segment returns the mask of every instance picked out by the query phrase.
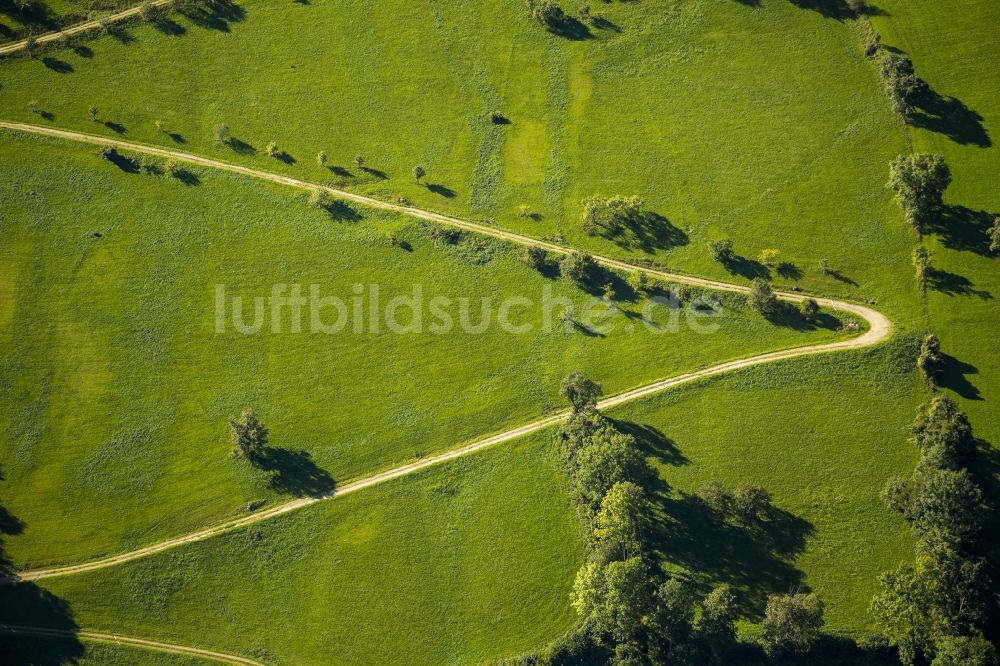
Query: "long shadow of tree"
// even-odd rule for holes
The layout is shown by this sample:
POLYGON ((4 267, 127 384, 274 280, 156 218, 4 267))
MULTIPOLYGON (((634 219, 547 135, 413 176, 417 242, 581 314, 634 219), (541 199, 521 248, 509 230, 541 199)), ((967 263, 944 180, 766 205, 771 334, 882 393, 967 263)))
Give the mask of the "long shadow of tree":
POLYGON ((983 117, 955 97, 941 95, 924 82, 922 93, 915 99, 914 110, 909 113, 907 118, 908 124, 942 134, 961 145, 972 145, 987 148, 993 144, 983 123, 983 117))
POLYGON ((927 271, 927 283, 930 288, 950 296, 976 296, 983 300, 989 300, 993 298, 991 292, 984 290, 976 289, 974 283, 964 276, 938 268, 932 267, 927 271))
POLYGON ((764 315, 767 320, 772 324, 789 328, 799 331, 830 330, 837 330, 841 325, 841 321, 827 312, 820 312, 816 317, 809 319, 803 316, 797 307, 790 303, 779 301, 774 305, 774 310, 764 315))
POLYGON ((688 235, 682 230, 673 225, 669 220, 661 215, 648 211, 642 212, 619 225, 601 228, 601 236, 614 242, 625 249, 637 248, 648 253, 658 249, 667 249, 688 244, 689 240, 688 235))
POLYGON ((770 277, 770 272, 766 266, 759 262, 739 255, 734 254, 722 260, 722 265, 729 273, 743 277, 747 279, 752 279, 760 277, 765 278, 770 277))
POLYGON ((856 16, 855 12, 850 8, 844 0, 791 0, 792 3, 800 8, 815 11, 825 17, 842 21, 850 19, 856 16))
MULTIPOLYGON (((18 580, 12 564, 4 549, 3 537, 21 534, 27 526, 4 507, 0 506, 0 590, 0 625, 40 627, 68 632, 65 636, 55 640, 18 637, 0 629, 0 662, 6 666, 51 666, 74 663, 84 654, 84 645, 73 635, 79 630, 71 610, 66 602, 33 583, 18 580)), ((0 482, 4 478, 0 467, 0 482)))
POLYGON ((951 390, 962 397, 969 400, 982 400, 979 389, 970 382, 966 375, 974 375, 979 373, 978 368, 962 361, 946 353, 942 353, 940 368, 935 378, 935 382, 941 387, 951 390))
POLYGON ((268 485, 277 492, 300 497, 307 496, 327 496, 333 492, 335 485, 333 478, 324 470, 316 465, 307 451, 297 451, 281 448, 268 447, 261 455, 255 457, 251 462, 258 468, 271 473, 268 485))
POLYGON ((990 256, 989 243, 987 232, 996 217, 1000 216, 983 210, 975 210, 959 205, 946 205, 941 208, 936 216, 927 224, 927 232, 937 235, 945 247, 956 250, 973 252, 985 256, 990 256))
POLYGON ((223 32, 229 32, 231 23, 243 22, 246 16, 246 10, 231 0, 207 0, 195 7, 183 10, 182 14, 195 25, 208 29, 217 30, 223 32))
MULTIPOLYGON (((49 31, 57 29, 59 25, 58 17, 49 7, 46 3, 36 0, 24 3, 18 3, 13 0, 0 0, 0 10, 20 23, 27 27, 28 31, 35 29, 49 31)), ((10 36, 14 36, 18 32, 10 31, 10 36)))

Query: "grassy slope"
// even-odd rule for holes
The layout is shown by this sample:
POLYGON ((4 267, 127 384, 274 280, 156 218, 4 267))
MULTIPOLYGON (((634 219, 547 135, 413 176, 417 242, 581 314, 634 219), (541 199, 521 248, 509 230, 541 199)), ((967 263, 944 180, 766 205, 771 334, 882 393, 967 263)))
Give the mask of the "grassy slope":
POLYGON ((616 315, 617 331, 600 338, 556 329, 513 336, 495 327, 482 336, 455 331, 445 335, 289 334, 244 335, 214 333, 214 285, 221 282, 245 297, 269 294, 273 282, 320 284, 323 292, 350 299, 352 283, 380 283, 382 303, 420 283, 427 299, 437 296, 499 299, 517 294, 541 301, 542 284, 552 284, 556 294, 579 298, 584 295, 564 281, 547 281, 520 263, 515 254, 498 246, 490 262, 473 266, 463 249, 437 249, 412 220, 375 217, 356 224, 335 222, 305 205, 303 195, 225 175, 204 173, 201 186, 188 187, 170 178, 124 173, 77 144, 8 137, 0 149, 7 167, 5 229, 0 248, 5 297, 0 315, 3 413, 4 505, 28 526, 8 544, 14 562, 58 562, 131 547, 218 520, 251 498, 276 498, 264 478, 228 458, 226 418, 251 404, 269 424, 273 446, 311 452, 312 461, 290 459, 285 477, 292 495, 325 489, 322 478, 308 479, 314 464, 339 483, 530 420, 559 405, 558 381, 576 367, 615 392, 687 369, 757 352, 831 338, 834 333, 774 327, 748 312, 730 311, 715 334, 699 335, 682 326, 678 334, 655 335, 642 326, 627 335, 625 315, 616 315), (384 237, 392 229, 412 244, 412 252, 390 246, 384 237), (31 165, 19 160, 30 151, 31 165))
MULTIPOLYGON (((151 638, 202 643, 210 635, 213 647, 257 656, 271 664, 344 663, 385 664, 475 663, 497 655, 520 652, 554 637, 574 620, 567 601, 572 578, 583 556, 577 524, 562 477, 543 438, 499 448, 232 534, 121 567, 60 580, 44 586, 69 603, 79 624, 89 627, 110 627, 151 638)), ((2 588, 4 614, 23 604, 19 622, 49 623, 47 606, 18 601, 36 596, 23 586, 19 589, 2 588)))
POLYGON ((728 275, 707 256, 706 240, 731 234, 739 250, 752 258, 763 247, 778 246, 803 275, 798 279, 806 288, 878 300, 898 312, 914 304, 913 290, 901 286, 895 275, 909 270, 905 233, 883 186, 888 160, 904 146, 900 124, 889 112, 873 69, 862 59, 854 25, 778 0, 757 7, 708 1, 617 3, 599 7, 619 30, 597 30, 594 39, 574 41, 552 36, 530 22, 520 2, 467 3, 453 0, 414 4, 400 0, 321 2, 293 6, 247 0, 210 30, 178 17, 185 34, 173 37, 148 26, 132 28, 128 45, 109 37, 92 42, 92 57, 55 53, 74 71, 64 74, 24 59, 3 64, 5 116, 39 121, 26 107, 33 98, 60 125, 114 135, 103 123, 115 123, 132 139, 176 145, 152 125, 159 118, 192 150, 395 197, 402 194, 421 205, 496 219, 499 223, 538 236, 562 234, 573 243, 620 254, 648 255, 636 242, 586 238, 579 231, 580 199, 590 194, 636 193, 675 225, 674 238, 652 236, 648 254, 679 269, 717 276, 728 275), (212 141, 212 126, 227 121, 236 137, 258 149, 257 155, 240 155, 212 141), (289 167, 264 155, 262 148, 273 139, 298 161, 289 167), (446 188, 434 191, 411 182, 410 169, 417 162, 429 168, 428 182, 446 188), (316 167, 314 155, 322 148, 349 176, 342 177, 316 167), (357 170, 351 161, 359 153, 390 178, 383 181, 357 170), (817 263, 822 257, 858 286, 818 274, 817 263), (486 120, 490 110, 503 112, 513 124, 495 127, 486 120), (539 222, 516 217, 522 203, 543 216, 539 222), (88 121, 86 109, 92 103, 99 105, 101 124, 88 121))

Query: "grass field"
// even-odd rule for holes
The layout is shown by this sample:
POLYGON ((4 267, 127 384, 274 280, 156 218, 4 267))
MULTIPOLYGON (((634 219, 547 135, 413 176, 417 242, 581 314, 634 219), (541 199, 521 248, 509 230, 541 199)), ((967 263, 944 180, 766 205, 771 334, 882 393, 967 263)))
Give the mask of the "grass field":
MULTIPOLYGON (((677 333, 658 334, 619 313, 615 330, 604 335, 566 330, 560 321, 542 330, 542 287, 581 302, 585 294, 564 280, 543 279, 503 245, 476 245, 473 239, 438 248, 414 221, 369 214, 357 222, 338 222, 306 205, 305 194, 205 172, 194 188, 169 177, 125 173, 83 146, 9 137, 0 149, 12 178, 4 184, 9 205, 0 260, 4 265, 3 360, 4 505, 27 526, 7 544, 10 555, 20 565, 65 561, 116 551, 192 529, 234 513, 247 501, 327 491, 334 485, 525 422, 562 405, 557 382, 574 368, 601 380, 610 393, 730 358, 835 337, 834 331, 776 327, 743 309, 727 310, 716 333, 700 335, 682 325, 677 333), (249 298, 270 294, 272 283, 315 284, 350 303, 353 284, 380 284, 382 303, 421 284, 426 297, 471 298, 471 321, 479 323, 479 299, 523 295, 537 303, 523 318, 535 322, 533 332, 514 336, 494 326, 480 336, 457 329, 449 334, 344 333, 333 335, 294 333, 286 321, 281 334, 215 333, 215 283, 249 298), (230 460, 226 419, 254 406, 271 429, 271 444, 281 451, 272 474, 252 473, 246 464, 230 460), (392 246, 385 237, 395 232, 409 250, 392 246), (31 165, 20 164, 16 156, 31 151, 31 165)), ((653 318, 667 325, 671 310, 660 307, 653 318)), ((623 303, 624 312, 640 312, 641 303, 623 303)), ((405 309, 397 321, 411 321, 405 309)))
POLYGON ((173 146, 391 197, 406 196, 417 205, 481 217, 538 237, 561 235, 573 244, 620 255, 652 257, 677 269, 719 277, 730 275, 708 257, 707 240, 730 235, 748 262, 737 266, 737 278, 762 270, 752 261, 763 247, 778 247, 789 264, 777 280, 829 293, 874 299, 896 311, 915 304, 916 295, 896 278, 908 269, 907 236, 884 186, 889 159, 906 148, 900 122, 891 115, 873 67, 863 59, 855 26, 783 0, 770 0, 761 7, 704 0, 606 4, 598 9, 616 29, 596 30, 592 39, 575 41, 554 37, 530 22, 520 2, 321 1, 293 7, 249 0, 219 11, 215 19, 175 17, 179 30, 142 26, 86 44, 92 53, 54 52, 49 63, 17 59, 3 65, 5 83, 0 98, 8 117, 39 121, 26 105, 34 99, 55 125, 173 146), (587 238, 580 230, 581 199, 587 195, 637 194, 670 223, 613 238, 587 238), (237 150, 214 142, 213 126, 229 124, 237 150), (429 169, 425 187, 414 182, 410 169, 418 163, 429 169), (263 147, 273 140, 286 154, 284 160, 267 157, 263 147), (321 169, 314 160, 319 149, 328 152, 333 169, 321 169), (840 279, 820 274, 818 260, 827 259, 840 279), (495 126, 487 118, 495 110, 511 122, 495 126), (517 217, 521 204, 541 217, 536 220, 517 217), (352 160, 360 153, 372 171, 357 170, 352 160), (97 123, 86 112, 91 103, 100 107, 97 123), (303 47, 290 50, 287 35, 303 47))
MULTIPOLYGON (((89 627, 110 627, 144 637, 202 646, 210 637, 212 647, 274 663, 477 663, 490 657, 521 652, 554 637, 574 621, 567 599, 573 575, 583 556, 581 536, 564 480, 544 437, 484 452, 407 478, 202 543, 118 568, 56 581, 43 588, 69 603, 77 623, 89 627)), ((4 622, 14 613, 24 623, 50 626, 60 621, 36 586, 2 587, 4 622)))
POLYGON ((31 664, 42 666, 53 664, 73 663, 79 666, 134 666, 141 663, 145 666, 211 666, 219 662, 143 649, 71 639, 65 641, 5 636, 0 647, 0 655, 6 664, 31 664))
MULTIPOLYGON (((742 281, 767 270, 752 259, 765 247, 780 248, 785 265, 772 272, 776 283, 872 303, 898 325, 894 341, 873 350, 786 362, 684 387, 610 412, 637 435, 660 473, 656 556, 703 587, 726 581, 737 587, 746 621, 758 621, 766 593, 811 588, 825 600, 827 629, 857 637, 867 631, 876 576, 913 558, 908 528, 877 497, 888 476, 910 474, 917 455, 905 438, 917 404, 929 396, 911 367, 915 340, 927 329, 941 337, 948 367, 941 388, 961 401, 980 439, 1000 447, 998 260, 986 251, 985 229, 1000 212, 1000 99, 995 47, 1000 39, 1000 6, 991 0, 883 0, 871 14, 884 44, 907 53, 939 99, 907 125, 891 112, 873 63, 866 60, 854 21, 837 2, 667 0, 597 4, 607 23, 584 40, 556 37, 531 22, 519 1, 322 0, 288 5, 246 0, 86 42, 86 48, 0 62, 0 117, 172 147, 480 220, 534 236, 710 277, 742 281), (940 228, 924 237, 937 266, 925 296, 917 289, 909 256, 917 241, 884 185, 892 157, 913 150, 944 153, 954 175, 940 228), (753 533, 713 525, 694 510, 688 496, 708 480, 757 483, 773 493, 780 518, 753 533), (580 231, 580 200, 592 194, 640 194, 655 217, 620 236, 588 237, 580 231), (726 268, 710 259, 706 241, 731 236, 742 259, 726 268), (211 128, 228 122, 236 142, 219 145, 211 128), (429 169, 422 184, 410 175, 416 163, 429 169), (319 149, 330 154, 330 168, 315 164, 319 149), (276 159, 264 153, 271 140, 283 151, 276 159)), ((324 284, 344 295, 351 284, 377 282, 400 294, 416 282, 447 296, 580 291, 527 269, 507 247, 470 241, 442 247, 415 221, 358 209, 335 220, 309 208, 304 194, 204 170, 191 171, 189 182, 119 170, 78 145, 4 133, 0 260, 0 504, 23 526, 5 538, 6 553, 17 566, 73 561, 140 545, 233 515, 247 502, 315 491, 530 420, 558 406, 557 381, 578 368, 614 392, 681 371, 761 351, 832 338, 833 333, 771 326, 733 306, 714 335, 535 333, 524 336, 212 336, 212 286, 221 280, 245 296, 266 295, 274 281, 324 284), (248 403, 259 409, 284 457, 272 480, 229 460, 225 419, 248 403)), ((82 626, 222 649, 276 663, 473 663, 538 647, 573 624, 566 594, 583 555, 580 530, 543 434, 213 540, 112 569, 18 588, 19 622, 56 625, 72 617, 82 626)), ((974 470, 995 504, 997 470, 985 455, 974 470)))

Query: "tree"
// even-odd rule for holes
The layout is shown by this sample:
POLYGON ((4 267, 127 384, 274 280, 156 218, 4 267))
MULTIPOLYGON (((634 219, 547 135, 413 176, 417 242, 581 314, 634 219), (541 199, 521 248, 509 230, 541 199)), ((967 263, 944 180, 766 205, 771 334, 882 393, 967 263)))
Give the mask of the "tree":
POLYGON ((174 160, 168 159, 164 164, 164 172, 168 175, 172 177, 176 177, 180 175, 181 169, 180 165, 174 160))
POLYGON ((117 152, 115 148, 111 146, 107 145, 101 145, 98 149, 97 153, 99 157, 110 160, 116 156, 117 152))
POLYGON ((972 479, 967 470, 934 469, 926 471, 918 477, 907 514, 915 532, 921 540, 929 539, 938 540, 953 547, 963 543, 981 528, 983 504, 982 492, 972 479))
POLYGON ((994 219, 991 227, 987 230, 987 235, 990 242, 989 245, 989 251, 995 254, 1000 252, 1000 215, 994 219))
POLYGON ((780 254, 779 250, 775 248, 768 248, 761 251, 758 256, 758 261, 759 263, 769 267, 773 267, 777 265, 780 254))
POLYGON ((576 453, 576 468, 573 476, 579 497, 591 508, 597 508, 604 497, 615 484, 633 479, 644 472, 645 460, 637 448, 633 436, 608 428, 603 428, 590 437, 576 453))
POLYGON ((909 481, 899 476, 893 476, 887 482, 880 494, 881 498, 889 508, 903 515, 907 515, 912 499, 913 487, 909 481))
POLYGON ((894 192, 905 219, 917 232, 924 232, 940 209, 944 192, 951 181, 951 171, 941 155, 925 153, 914 153, 899 156, 893 160, 890 166, 890 178, 886 186, 894 192))
POLYGON ((316 159, 318 166, 322 167, 326 167, 328 159, 327 153, 321 150, 317 154, 316 159))
POLYGON ((932 573, 929 560, 919 557, 915 566, 904 565, 893 571, 882 574, 878 579, 884 591, 872 600, 870 611, 879 629, 888 637, 890 644, 897 647, 902 664, 913 664, 918 656, 932 652, 934 640, 938 628, 934 615, 940 591, 938 583, 932 573))
POLYGON ((748 302, 753 309, 766 317, 775 314, 778 308, 778 301, 769 282, 762 278, 756 278, 751 282, 750 293, 748 297, 748 302))
POLYGON ((88 113, 91 121, 96 122, 98 118, 98 110, 97 106, 92 104, 88 109, 88 113))
POLYGON ((332 201, 329 193, 326 190, 318 189, 319 188, 311 190, 309 199, 310 205, 318 209, 325 210, 331 206, 332 201))
POLYGON ((418 165, 413 167, 413 176, 418 184, 422 178, 426 175, 426 171, 423 167, 418 165))
POLYGON ((36 56, 38 48, 38 43, 37 38, 32 35, 28 35, 25 39, 22 47, 24 52, 29 58, 33 58, 36 56))
POLYGON ((779 655, 788 651, 797 652, 808 652, 819 639, 823 623, 824 603, 814 594, 769 595, 762 624, 761 644, 768 656, 779 655))
POLYGON ((644 203, 639 197, 617 195, 609 198, 594 196, 584 199, 583 204, 582 222, 584 231, 589 235, 595 235, 599 228, 604 228, 613 233, 618 233, 624 227, 635 223, 641 216, 644 203))
POLYGON ((554 27, 565 21, 565 14, 559 5, 553 0, 528 0, 529 11, 533 19, 539 23, 547 27, 554 27))
POLYGON ((40 112, 40 106, 38 100, 30 100, 27 105, 30 112, 32 113, 39 114, 40 112))
POLYGON ((648 274, 640 270, 630 272, 627 276, 627 282, 630 288, 637 294, 644 294, 649 290, 650 284, 650 280, 648 274))
POLYGON ((238 419, 230 419, 229 424, 231 431, 231 439, 233 447, 233 454, 252 461, 264 452, 268 443, 268 430, 257 417, 254 411, 248 408, 243 411, 238 419))
POLYGON ((916 362, 917 367, 928 385, 933 386, 936 380, 942 371, 943 359, 938 338, 932 334, 928 334, 923 339, 921 345, 921 349, 916 362))
POLYGON ((597 263, 591 255, 579 252, 575 252, 566 256, 560 263, 560 273, 571 280, 579 286, 586 286, 589 281, 593 278, 597 268, 597 263))
POLYGON ((974 438, 971 425, 966 416, 958 407, 952 399, 946 396, 938 395, 924 408, 920 411, 911 429, 914 443, 918 446, 922 456, 922 462, 927 461, 928 466, 951 469, 958 469, 963 466, 964 460, 974 449, 974 438))
POLYGON ((361 154, 354 156, 354 161, 358 169, 362 169, 365 162, 365 158, 361 154))
POLYGON ((718 585, 701 601, 701 615, 699 625, 699 633, 702 638, 717 657, 725 653, 735 642, 736 633, 735 622, 739 613, 735 595, 729 585, 718 585))
POLYGON ((594 534, 598 541, 615 545, 619 551, 621 559, 627 559, 631 556, 638 555, 647 519, 648 502, 642 489, 630 481, 622 481, 611 486, 601 501, 599 510, 596 516, 594 534))
POLYGON ((545 249, 537 246, 528 246, 523 249, 522 254, 523 259, 527 265, 536 270, 540 271, 545 268, 548 260, 548 256, 545 249))
POLYGON ((717 481, 710 481, 696 491, 696 495, 703 505, 720 516, 724 517, 729 514, 733 500, 732 492, 721 483, 717 481))
POLYGON ((816 300, 811 298, 807 298, 801 302, 799 308, 801 316, 808 322, 815 322, 819 315, 820 309, 816 300))
POLYGON ((746 483, 742 483, 733 494, 731 502, 732 511, 738 520, 746 525, 766 516, 771 506, 771 496, 765 489, 746 483))
POLYGON ((922 290, 926 290, 927 283, 932 266, 932 261, 933 257, 931 252, 923 246, 919 246, 914 249, 912 256, 912 261, 915 271, 915 275, 919 285, 922 290))
POLYGON ((994 645, 981 636, 951 636, 945 637, 938 641, 935 657, 930 666, 994 666, 997 662, 997 656, 994 645))
POLYGON ((915 73, 912 61, 900 53, 886 52, 880 60, 879 65, 886 91, 894 111, 904 116, 908 115, 912 110, 919 97, 926 92, 926 85, 915 73))
POLYGON ((726 238, 708 242, 708 245, 714 260, 723 263, 730 261, 734 258, 734 254, 733 243, 731 239, 726 238))
POLYGON ((603 621, 598 625, 602 632, 609 634, 617 644, 626 643, 636 637, 643 625, 643 620, 649 614, 651 600, 650 587, 650 580, 643 560, 637 556, 626 560, 609 562, 604 568, 605 587, 604 606, 601 616, 603 621))
POLYGON ((230 128, 224 123, 219 123, 214 128, 214 135, 217 142, 225 144, 229 142, 230 138, 230 128))
POLYGON ((157 131, 162 133, 165 132, 166 127, 164 121, 161 119, 154 120, 154 125, 157 131))
POLYGON ((695 597, 690 587, 681 580, 671 577, 662 583, 656 590, 651 622, 657 636, 667 644, 668 652, 674 652, 679 646, 688 642, 691 637, 695 611, 695 597))
POLYGON ((268 156, 272 157, 276 157, 279 152, 278 146, 276 142, 272 141, 267 144, 266 148, 266 152, 268 156))
POLYGON ((575 413, 592 408, 596 405, 599 397, 604 393, 600 384, 591 380, 578 371, 571 371, 560 383, 560 394, 570 402, 575 413))

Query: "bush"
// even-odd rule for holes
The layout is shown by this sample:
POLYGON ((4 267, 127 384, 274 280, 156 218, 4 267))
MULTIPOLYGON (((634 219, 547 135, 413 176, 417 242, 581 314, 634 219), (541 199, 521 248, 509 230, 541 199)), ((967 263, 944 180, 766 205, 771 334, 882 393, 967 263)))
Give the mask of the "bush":
POLYGON ((937 337, 932 334, 927 334, 922 341, 921 348, 916 363, 918 369, 928 385, 933 385, 942 371, 943 361, 940 348, 940 343, 937 337))
POLYGON ((106 145, 101 145, 96 152, 98 156, 109 160, 113 158, 117 155, 117 151, 114 147, 106 145))
POLYGON ((908 57, 897 53, 887 52, 882 57, 880 63, 880 72, 882 76, 886 91, 894 111, 904 116, 911 113, 916 102, 926 91, 926 84, 915 74, 912 62, 908 57))
POLYGON ((896 157, 890 165, 890 176, 887 186, 894 192, 905 219, 918 232, 924 232, 939 212, 944 191, 950 184, 952 176, 949 168, 941 154, 915 153, 896 157))
POLYGON ((560 382, 560 394, 571 403, 574 412, 580 412, 596 406, 598 398, 603 394, 602 386, 598 383, 591 380, 578 371, 572 371, 560 382))
POLYGON ((522 251, 522 258, 526 265, 538 271, 543 270, 547 263, 548 256, 545 249, 535 246, 526 246, 522 251))
POLYGON ((778 301, 769 282, 762 278, 755 278, 751 283, 750 292, 748 298, 748 302, 751 307, 762 315, 767 316, 775 314, 778 308, 778 301))
POLYGON ((276 157, 279 153, 278 146, 276 142, 272 141, 267 144, 266 148, 266 152, 269 157, 276 157))
POLYGON ((560 273, 580 286, 585 286, 593 279, 597 270, 597 263, 591 255, 584 253, 577 252, 567 255, 560 263, 560 273))
POLYGON ((913 249, 912 258, 912 262, 914 269, 914 274, 921 289, 925 291, 932 266, 933 256, 931 252, 924 246, 919 246, 913 249))
POLYGON ((1000 253, 1000 215, 994 219, 992 225, 987 232, 987 236, 989 241, 989 251, 993 253, 1000 253))
POLYGON ((230 128, 224 123, 220 123, 215 126, 213 130, 215 140, 220 143, 227 143, 230 139, 230 128))
POLYGON ((807 298, 800 303, 799 310, 801 315, 806 321, 813 322, 818 318, 820 311, 817 301, 811 298, 807 298))
POLYGON ((566 17, 564 12, 558 4, 552 0, 528 0, 529 11, 533 19, 539 23, 547 27, 554 27, 565 21, 566 17))
POLYGON ((764 266, 773 267, 777 265, 780 254, 779 250, 775 248, 768 248, 761 251, 758 257, 758 262, 764 266))

